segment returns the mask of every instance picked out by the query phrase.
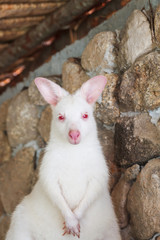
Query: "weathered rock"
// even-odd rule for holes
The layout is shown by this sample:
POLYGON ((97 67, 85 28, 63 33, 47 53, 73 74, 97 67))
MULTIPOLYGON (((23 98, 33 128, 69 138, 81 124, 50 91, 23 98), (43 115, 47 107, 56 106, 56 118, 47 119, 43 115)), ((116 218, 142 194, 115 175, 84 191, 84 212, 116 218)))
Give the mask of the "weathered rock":
POLYGON ((128 225, 129 219, 129 215, 127 211, 127 205, 126 207, 128 193, 130 189, 131 185, 131 183, 127 182, 125 179, 124 175, 122 175, 119 181, 114 188, 111 195, 112 196, 112 200, 114 205, 115 212, 118 219, 119 225, 122 228, 126 227, 128 225))
POLYGON ((154 25, 155 34, 156 42, 158 45, 159 47, 160 45, 160 5, 159 5, 156 10, 155 12, 154 25))
POLYGON ((110 193, 111 193, 118 181, 121 175, 120 169, 116 164, 115 162, 109 162, 109 164, 108 164, 110 176, 109 181, 109 189, 110 193))
POLYGON ((127 226, 127 227, 121 230, 121 234, 122 240, 134 240, 134 239, 131 233, 130 225, 127 226))
POLYGON ((98 124, 98 135, 103 151, 105 158, 109 168, 110 174, 110 178, 109 185, 110 191, 112 190, 115 184, 116 184, 120 177, 120 172, 114 161, 114 132, 111 130, 106 129, 99 121, 98 124))
POLYGON ((94 37, 88 44, 84 50, 82 54, 81 63, 83 68, 88 71, 91 72, 95 72, 96 74, 104 72, 112 73, 116 68, 117 66, 116 60, 117 62, 117 57, 116 46, 117 42, 116 37, 116 33, 108 31, 105 32, 101 32, 95 35, 94 37))
POLYGON ((47 103, 42 96, 36 86, 34 82, 34 80, 33 80, 30 85, 28 89, 28 95, 31 102, 36 105, 40 105, 42 106, 47 104, 47 103))
POLYGON ((115 126, 115 159, 117 163, 118 164, 124 167, 125 166, 130 166, 134 164, 135 163, 139 163, 143 164, 147 162, 149 159, 160 156, 160 133, 155 125, 150 122, 150 118, 151 119, 147 113, 143 113, 133 117, 120 117, 115 126))
POLYGON ((122 110, 127 111, 137 111, 152 110, 156 108, 160 107, 160 52, 156 51, 148 54, 142 57, 138 60, 135 63, 135 64, 124 73, 120 87, 119 96, 119 101, 121 104, 122 110))
MULTIPOLYGON (((47 103, 42 96, 36 86, 34 82, 34 80, 33 80, 30 85, 28 89, 28 93, 30 101, 34 104, 37 105, 45 106, 47 103)), ((48 77, 44 77, 51 80, 59 84, 60 82, 60 77, 56 76, 50 76, 48 77)))
POLYGON ((8 142, 7 136, 6 136, 4 132, 0 130, 0 164, 4 162, 9 161, 11 153, 11 148, 8 142))
POLYGON ((6 131, 6 120, 8 111, 8 107, 11 100, 8 100, 6 101, 0 105, 0 130, 6 131))
POLYGON ((119 222, 120 227, 123 228, 127 227, 129 222, 129 215, 127 209, 127 200, 128 194, 133 182, 137 177, 140 171, 140 166, 137 164, 134 165, 126 170, 121 176, 121 177, 116 185, 113 190, 111 194, 113 202, 115 209, 116 214, 119 222))
POLYGON ((63 64, 62 71, 62 84, 63 88, 67 90, 71 94, 81 87, 82 84, 90 78, 85 72, 81 66, 80 64, 80 60, 75 58, 70 58, 63 64))
POLYGON ((1 218, 0 223, 0 238, 1 240, 5 240, 5 238, 7 231, 9 227, 10 221, 10 217, 5 215, 1 218))
POLYGON ((44 140, 46 142, 48 142, 50 135, 50 131, 52 116, 52 111, 50 106, 48 105, 43 112, 42 111, 41 117, 38 124, 38 130, 41 136, 44 140))
POLYGON ((134 164, 134 165, 128 168, 127 169, 124 174, 125 181, 128 182, 128 183, 133 181, 136 180, 137 177, 140 171, 140 166, 138 164, 134 164))
POLYGON ((4 210, 1 199, 0 200, 0 219, 1 217, 5 212, 4 211, 4 210))
POLYGON ((150 239, 155 233, 160 232, 160 200, 159 202, 160 196, 160 158, 158 158, 149 161, 138 176, 136 181, 133 185, 129 193, 128 198, 127 207, 130 214, 132 231, 137 239, 142 240, 146 239, 150 239))
POLYGON ((52 76, 47 76, 46 78, 52 81, 61 86, 62 86, 62 76, 60 75, 50 75, 52 76))
POLYGON ((160 118, 159 121, 158 120, 157 125, 158 131, 160 131, 160 118))
POLYGON ((133 64, 137 57, 138 57, 151 50, 152 48, 152 37, 149 23, 146 16, 139 10, 134 10, 128 19, 126 25, 123 30, 119 47, 119 53, 118 60, 120 68, 122 69, 133 64))
POLYGON ((108 162, 113 162, 114 160, 114 133, 112 129, 110 130, 108 129, 103 125, 99 122, 97 122, 98 131, 98 135, 103 151, 104 155, 108 162))
POLYGON ((32 185, 32 181, 34 174, 34 164, 33 157, 34 159, 35 150, 31 147, 29 148, 25 148, 18 152, 15 157, 11 161, 7 162, 0 167, 0 198, 2 202, 4 209, 6 213, 12 213, 16 206, 22 199, 24 196, 30 192, 32 185))
POLYGON ((12 147, 14 147, 18 145, 19 144, 24 144, 36 138, 37 136, 37 130, 38 114, 38 110, 36 106, 30 103, 27 90, 23 91, 14 98, 10 104, 9 109, 8 107, 7 126, 7 130, 9 142, 12 147))
POLYGON ((39 135, 36 139, 36 142, 39 148, 41 149, 46 147, 46 143, 43 138, 39 135))
POLYGON ((96 105, 96 109, 95 113, 98 119, 100 119, 104 124, 109 125, 113 125, 120 114, 119 108, 117 103, 115 95, 116 95, 119 78, 117 74, 105 74, 105 75, 107 79, 107 83, 104 90, 102 94, 102 98, 101 103, 97 103, 96 105))

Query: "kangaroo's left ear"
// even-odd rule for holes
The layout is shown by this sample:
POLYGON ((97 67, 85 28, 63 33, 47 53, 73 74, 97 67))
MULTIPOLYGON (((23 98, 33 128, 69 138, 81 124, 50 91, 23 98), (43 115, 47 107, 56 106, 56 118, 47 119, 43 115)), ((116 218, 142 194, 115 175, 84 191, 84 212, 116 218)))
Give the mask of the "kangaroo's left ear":
POLYGON ((90 104, 92 104, 96 102, 96 101, 99 97, 104 89, 107 82, 107 80, 105 76, 99 75, 100 76, 96 76, 90 79, 84 83, 80 89, 80 94, 81 92, 82 97, 84 97, 86 101, 90 104))

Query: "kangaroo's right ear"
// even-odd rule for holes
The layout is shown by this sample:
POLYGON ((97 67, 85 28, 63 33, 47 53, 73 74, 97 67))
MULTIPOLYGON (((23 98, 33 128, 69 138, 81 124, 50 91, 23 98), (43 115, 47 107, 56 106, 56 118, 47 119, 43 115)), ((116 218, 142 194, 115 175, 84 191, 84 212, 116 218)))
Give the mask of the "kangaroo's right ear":
POLYGON ((45 78, 39 77, 34 80, 37 87, 43 97, 46 101, 47 102, 52 105, 56 106, 56 105, 63 97, 68 95, 69 93, 62 88, 57 84, 45 78))

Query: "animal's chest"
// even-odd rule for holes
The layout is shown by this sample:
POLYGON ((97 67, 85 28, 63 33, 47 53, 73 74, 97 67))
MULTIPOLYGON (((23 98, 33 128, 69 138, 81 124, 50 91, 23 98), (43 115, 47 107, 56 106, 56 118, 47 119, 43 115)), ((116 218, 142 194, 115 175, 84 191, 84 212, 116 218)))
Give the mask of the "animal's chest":
POLYGON ((66 169, 60 174, 62 174, 60 178, 59 177, 59 181, 62 193, 69 206, 73 209, 76 207, 83 198, 87 190, 88 181, 89 181, 88 177, 85 170, 81 169, 77 170, 78 169, 68 169, 70 168, 66 169))

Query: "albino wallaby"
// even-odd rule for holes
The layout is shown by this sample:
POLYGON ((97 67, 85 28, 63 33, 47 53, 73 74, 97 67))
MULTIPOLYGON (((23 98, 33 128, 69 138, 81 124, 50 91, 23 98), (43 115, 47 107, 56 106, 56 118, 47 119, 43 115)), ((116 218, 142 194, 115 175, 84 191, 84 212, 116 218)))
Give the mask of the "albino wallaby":
POLYGON ((115 214, 113 208, 108 188, 108 171, 97 135, 96 123, 93 116, 93 105, 102 92, 106 84, 106 78, 103 76, 96 76, 84 83, 80 89, 75 94, 71 95, 66 91, 56 84, 44 78, 36 78, 35 83, 44 98, 53 107, 53 117, 50 138, 40 169, 39 175, 39 179, 30 194, 24 198, 22 202, 17 206, 12 216, 11 224, 5 240, 71 240, 80 238, 82 240, 119 240, 121 239, 115 214))

